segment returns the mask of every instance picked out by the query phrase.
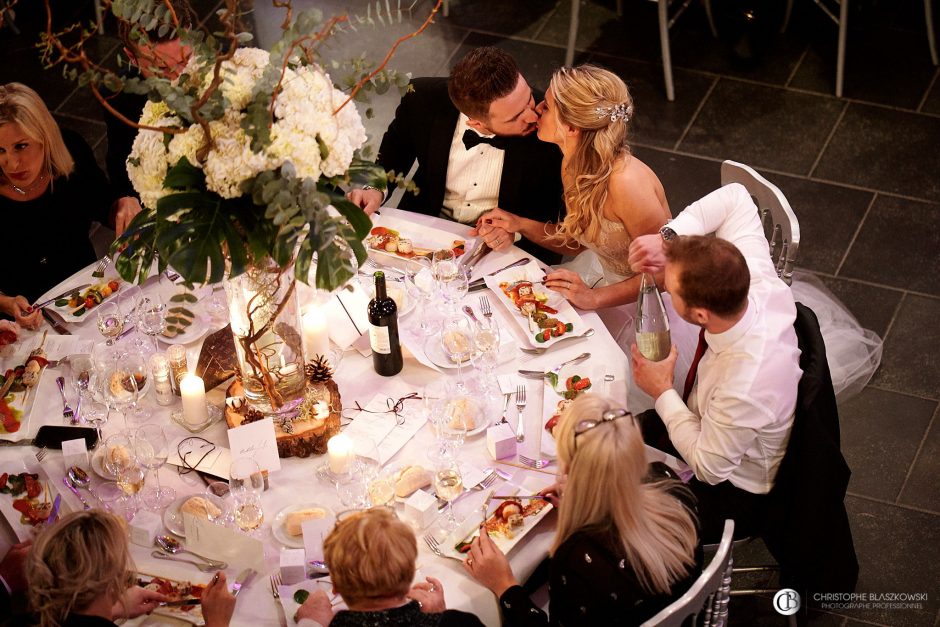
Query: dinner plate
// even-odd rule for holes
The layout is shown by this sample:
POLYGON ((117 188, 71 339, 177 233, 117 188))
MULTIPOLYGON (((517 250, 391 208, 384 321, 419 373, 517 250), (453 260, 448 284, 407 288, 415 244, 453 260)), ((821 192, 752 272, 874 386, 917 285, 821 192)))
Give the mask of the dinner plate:
POLYGON ((289 505, 278 512, 273 521, 272 526, 272 532, 275 538, 283 545, 293 548, 305 548, 303 536, 293 536, 287 533, 286 526, 287 517, 292 513, 303 509, 314 508, 319 508, 325 510, 327 519, 335 519, 335 514, 330 508, 318 503, 308 502, 289 505))
POLYGON ((528 344, 535 348, 546 348, 561 340, 585 331, 587 327, 575 309, 566 299, 556 292, 546 288, 540 283, 545 273, 534 259, 527 264, 519 267, 508 269, 491 276, 484 277, 486 285, 495 294, 496 300, 506 308, 515 324, 520 329, 528 344), (523 280, 528 280, 534 283, 534 290, 537 295, 544 295, 546 305, 557 310, 555 314, 548 315, 562 322, 572 324, 573 330, 557 337, 550 337, 547 341, 539 342, 535 339, 537 333, 534 325, 530 328, 530 321, 521 314, 510 297, 506 295, 500 287, 501 282, 511 283, 523 280))
POLYGON ((163 522, 167 529, 172 533, 178 536, 185 538, 185 528, 182 515, 180 511, 181 506, 189 499, 195 496, 200 496, 197 494, 189 494, 184 496, 179 497, 170 504, 163 513, 163 522))

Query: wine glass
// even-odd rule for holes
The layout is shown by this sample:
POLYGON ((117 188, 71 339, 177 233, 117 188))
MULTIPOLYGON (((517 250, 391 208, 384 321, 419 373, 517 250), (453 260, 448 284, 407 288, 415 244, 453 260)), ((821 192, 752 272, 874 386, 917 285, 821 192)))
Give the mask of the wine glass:
POLYGON ((467 389, 463 376, 462 368, 463 362, 470 358, 473 348, 473 333, 469 319, 464 316, 456 316, 448 319, 444 322, 441 338, 441 345, 444 353, 457 364, 457 378, 456 387, 459 392, 466 393, 467 389))
POLYGON ((447 516, 442 526, 449 531, 454 531, 458 525, 454 513, 453 502, 463 491, 463 480, 457 463, 451 459, 440 463, 435 467, 434 482, 435 491, 438 498, 448 502, 447 516))
POLYGON ((158 293, 153 295, 141 297, 137 302, 135 309, 137 324, 140 330, 145 334, 151 338, 154 352, 159 350, 156 340, 156 336, 161 334, 167 329, 167 307, 158 293))
POLYGON ((243 457, 234 459, 231 465, 229 486, 234 499, 234 520, 239 529, 249 534, 257 530, 263 524, 264 516, 261 500, 261 494, 264 488, 264 478, 259 466, 252 458, 243 457))
POLYGON ((120 299, 115 298, 100 304, 97 308, 97 326, 98 330, 107 341, 107 346, 112 346, 119 335, 123 332, 125 323, 125 318, 121 308, 120 299))
POLYGON ((169 452, 169 442, 162 427, 155 424, 141 426, 136 432, 134 440, 136 453, 139 463, 143 466, 152 471, 156 485, 145 490, 142 496, 144 503, 151 509, 158 510, 166 507, 175 499, 176 493, 173 488, 161 486, 158 469, 166 463, 169 452))

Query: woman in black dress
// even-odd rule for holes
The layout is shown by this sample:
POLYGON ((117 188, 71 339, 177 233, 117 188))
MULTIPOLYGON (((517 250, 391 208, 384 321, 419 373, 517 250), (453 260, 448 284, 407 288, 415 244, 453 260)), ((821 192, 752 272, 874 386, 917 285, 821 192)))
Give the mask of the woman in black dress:
MULTIPOLYGON (((503 625, 636 625, 648 619, 687 590, 701 569, 701 554, 690 492, 674 480, 649 480, 642 436, 631 414, 596 395, 586 395, 575 401, 559 422, 555 432, 559 461, 568 478, 558 505, 558 526, 550 558, 549 616, 536 607, 514 577, 507 559, 484 532, 473 545, 464 566, 469 574, 496 594, 504 620, 503 625)), ((554 489, 546 491, 551 498, 561 493, 554 489)))

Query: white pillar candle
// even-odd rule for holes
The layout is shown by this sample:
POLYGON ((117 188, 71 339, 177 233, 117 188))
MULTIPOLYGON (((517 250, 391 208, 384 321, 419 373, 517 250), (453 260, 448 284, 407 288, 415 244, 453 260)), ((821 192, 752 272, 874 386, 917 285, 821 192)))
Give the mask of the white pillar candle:
POLYGON ((343 474, 349 471, 349 468, 354 457, 352 440, 346 434, 337 434, 328 441, 328 462, 330 470, 335 474, 343 474))
POLYGON ((324 311, 319 307, 314 306, 309 309, 303 317, 304 347, 307 359, 311 360, 315 359, 317 355, 327 355, 329 351, 329 335, 326 316, 324 311))
POLYGON ((191 425, 197 425, 202 424, 208 421, 208 410, 204 382, 200 377, 190 373, 185 375, 180 382, 180 387, 182 402, 183 417, 186 422, 191 425))

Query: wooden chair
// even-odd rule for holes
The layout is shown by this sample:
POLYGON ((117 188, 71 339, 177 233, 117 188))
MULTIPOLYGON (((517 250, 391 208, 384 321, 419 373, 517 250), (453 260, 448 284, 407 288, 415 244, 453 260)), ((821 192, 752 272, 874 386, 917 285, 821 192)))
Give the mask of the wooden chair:
POLYGON ((641 625, 641 627, 680 627, 691 615, 694 624, 704 627, 723 627, 727 621, 733 559, 731 550, 734 525, 734 521, 729 519, 725 521, 722 537, 716 553, 709 564, 689 590, 678 599, 641 625))
POLYGON ((786 198, 780 190, 749 166, 726 159, 721 165, 721 184, 740 183, 748 190, 759 210, 761 219, 770 247, 770 254, 777 270, 778 276, 789 285, 792 281, 792 275, 799 248, 800 238, 799 222, 786 198))

